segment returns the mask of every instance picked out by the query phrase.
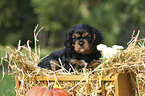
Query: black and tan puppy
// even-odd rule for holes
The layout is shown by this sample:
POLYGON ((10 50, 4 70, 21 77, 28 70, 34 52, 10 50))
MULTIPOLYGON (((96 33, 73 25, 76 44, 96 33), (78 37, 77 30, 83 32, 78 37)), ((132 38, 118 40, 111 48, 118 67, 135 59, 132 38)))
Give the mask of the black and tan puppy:
POLYGON ((101 43, 103 42, 103 38, 100 32, 94 28, 88 25, 84 24, 74 26, 71 30, 70 28, 67 33, 65 39, 64 37, 64 42, 65 48, 59 51, 56 51, 52 53, 48 56, 43 59, 38 65, 39 66, 43 68, 52 69, 52 70, 56 70, 62 67, 59 66, 62 66, 68 70, 69 71, 77 70, 83 68, 83 67, 92 68, 97 65, 96 60, 98 60, 101 56, 100 52, 96 49, 96 46, 101 43))

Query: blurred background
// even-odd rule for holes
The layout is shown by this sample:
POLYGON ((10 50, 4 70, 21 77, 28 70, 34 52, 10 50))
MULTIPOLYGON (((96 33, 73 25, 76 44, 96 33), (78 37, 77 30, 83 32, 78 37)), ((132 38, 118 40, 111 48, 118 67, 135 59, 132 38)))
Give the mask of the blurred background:
MULTIPOLYGON (((44 26, 44 29, 40 33, 38 38, 39 40, 39 44, 41 47, 41 51, 42 57, 57 49, 63 48, 63 39, 68 29, 77 24, 87 24, 99 30, 102 34, 104 38, 104 42, 107 46, 111 46, 115 44, 121 45, 125 47, 131 38, 133 30, 137 30, 136 31, 135 35, 139 29, 141 31, 139 39, 145 37, 145 0, 0 0, 0 57, 4 56, 6 52, 6 46, 10 46, 16 48, 19 40, 21 40, 21 45, 26 44, 27 40, 32 40, 31 47, 34 48, 33 32, 37 24, 39 24, 39 29, 44 26)), ((4 81, 7 83, 6 87, 12 85, 5 81, 4 79, 3 83, 0 83, 0 88, 4 89, 0 91, 0 95, 4 96, 4 94, 8 94, 9 96, 14 96, 15 91, 13 95, 10 95, 12 92, 6 92, 4 87, 2 88, 4 81)), ((0 77, 2 77, 1 73, 0 77)), ((12 86, 12 90, 14 90, 12 86)), ((10 79, 7 80, 11 81, 10 79)))
POLYGON ((39 45, 40 43, 42 49, 45 48, 51 49, 58 48, 62 48, 63 46, 63 37, 64 37, 67 30, 73 26, 77 24, 87 24, 99 30, 102 34, 104 38, 104 43, 110 46, 117 44, 123 45, 125 47, 127 46, 127 42, 131 39, 131 37, 133 30, 137 30, 135 31, 141 30, 140 37, 141 38, 145 36, 145 0, 128 0, 130 1, 124 0, 81 0, 61 0, 63 1, 57 0, 1 0, 0 3, 0 47, 7 46, 12 46, 16 47, 19 40, 22 40, 22 45, 26 44, 27 40, 32 40, 31 47, 34 47, 33 36, 33 31, 36 25, 39 24, 39 28, 43 27, 44 25, 44 29, 40 32, 39 37, 39 45))

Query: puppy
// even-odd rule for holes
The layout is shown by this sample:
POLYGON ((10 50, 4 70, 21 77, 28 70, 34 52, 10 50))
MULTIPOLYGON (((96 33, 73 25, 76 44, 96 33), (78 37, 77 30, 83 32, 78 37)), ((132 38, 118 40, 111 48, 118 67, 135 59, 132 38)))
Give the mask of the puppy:
POLYGON ((38 65, 40 67, 49 69, 54 70, 61 69, 59 68, 64 67, 66 70, 71 71, 78 70, 85 67, 88 68, 93 68, 98 65, 96 62, 101 56, 100 52, 96 49, 96 46, 101 43, 103 43, 103 38, 100 32, 96 29, 88 25, 84 24, 81 24, 77 25, 68 30, 65 39, 64 37, 64 42, 65 48, 59 51, 56 51, 52 53, 48 56, 43 59, 38 65))

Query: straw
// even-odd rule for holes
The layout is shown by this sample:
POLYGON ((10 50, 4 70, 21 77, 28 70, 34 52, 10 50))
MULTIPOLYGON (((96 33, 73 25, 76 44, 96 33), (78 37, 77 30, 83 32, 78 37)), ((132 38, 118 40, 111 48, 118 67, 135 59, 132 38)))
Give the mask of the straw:
MULTIPOLYGON (((76 92, 77 96, 84 95, 98 96, 101 92, 101 79, 105 77, 110 78, 116 74, 117 73, 127 72, 125 71, 128 70, 128 72, 132 72, 136 75, 135 79, 136 79, 134 86, 135 90, 136 88, 136 93, 134 93, 138 96, 144 96, 145 94, 145 38, 138 40, 140 29, 138 32, 136 36, 134 36, 135 31, 133 31, 132 39, 128 42, 128 47, 124 50, 120 50, 117 55, 112 58, 108 58, 107 62, 105 58, 100 58, 101 64, 93 69, 95 70, 91 70, 84 68, 81 72, 77 72, 73 67, 71 68, 75 71, 74 72, 70 72, 70 71, 64 68, 60 58, 59 57, 59 61, 61 65, 59 65, 61 69, 57 70, 49 70, 38 67, 37 68, 37 64, 43 59, 40 59, 40 46, 37 45, 38 40, 37 37, 39 33, 43 28, 43 27, 38 30, 37 32, 38 26, 39 25, 37 25, 34 31, 35 51, 35 52, 32 51, 30 46, 29 43, 32 42, 28 40, 26 45, 21 46, 21 40, 19 40, 18 47, 19 48, 14 49, 9 48, 11 47, 7 47, 7 56, 5 57, 0 58, 8 63, 8 74, 13 76, 17 76, 19 81, 21 82, 20 87, 19 85, 19 90, 17 89, 15 90, 19 93, 17 94, 23 95, 33 86, 43 86, 44 84, 43 82, 37 81, 36 82, 36 77, 39 76, 45 76, 48 78, 47 81, 48 84, 54 84, 52 85, 58 84, 62 89, 66 90, 72 94, 73 96, 73 92, 76 92), (74 81, 74 83, 67 81, 59 82, 57 78, 57 76, 71 76, 72 78, 77 75, 80 76, 84 76, 83 80, 78 81, 74 81), (50 82, 49 79, 52 76, 56 78, 54 82, 50 82), (89 86, 89 92, 85 90, 87 90, 87 86, 89 86)), ((107 95, 111 95, 115 96, 115 91, 114 84, 113 82, 109 82, 104 86, 106 86, 105 90, 107 95)), ((4 69, 3 70, 3 78, 4 76, 4 69)), ((133 82, 133 77, 131 74, 131 76, 133 82)), ((2 65, 3 67, 4 68, 4 65, 2 65)), ((1 64, 3 64, 2 61, 1 64)))

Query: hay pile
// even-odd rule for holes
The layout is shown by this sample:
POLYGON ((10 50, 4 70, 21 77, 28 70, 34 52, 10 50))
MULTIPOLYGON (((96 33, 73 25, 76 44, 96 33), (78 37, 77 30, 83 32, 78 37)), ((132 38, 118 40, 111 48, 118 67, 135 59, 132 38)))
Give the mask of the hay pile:
MULTIPOLYGON (((138 34, 134 37, 132 37, 132 39, 129 43, 127 48, 124 50, 119 51, 119 52, 115 57, 108 60, 107 61, 103 58, 100 59, 101 63, 98 67, 93 70, 89 70, 85 69, 81 73, 77 74, 85 77, 82 80, 78 81, 73 84, 70 82, 62 81, 64 82, 58 82, 56 78, 56 82, 49 82, 49 78, 48 80, 48 84, 54 84, 60 85, 62 89, 66 90, 72 94, 73 94, 74 90, 76 92, 77 96, 84 95, 98 96, 101 92, 101 79, 104 77, 110 77, 114 75, 115 73, 120 72, 125 72, 126 70, 134 72, 136 76, 136 81, 135 85, 136 93, 137 96, 144 96, 145 94, 145 43, 145 37, 144 39, 136 40, 138 39, 139 31, 138 34), (87 93, 86 89, 89 84, 89 90, 87 93), (82 81, 85 79, 87 81, 82 81)), ((7 52, 7 56, 2 58, 4 60, 8 62, 8 73, 13 76, 18 76, 18 80, 21 82, 20 89, 16 89, 16 90, 20 95, 24 95, 32 86, 40 85, 44 86, 44 83, 38 82, 35 79, 36 76, 45 76, 48 78, 51 76, 57 77, 58 76, 73 76, 74 73, 67 72, 65 68, 63 68, 55 72, 51 70, 48 70, 37 67, 37 65, 40 59, 40 52, 39 47, 37 50, 37 43, 36 45, 38 33, 42 30, 40 29, 37 33, 36 30, 38 25, 34 31, 35 45, 35 52, 32 51, 28 41, 26 45, 21 46, 21 45, 19 40, 18 48, 16 49, 12 49, 9 47, 7 47, 8 51, 7 52)), ((114 82, 111 82, 106 84, 106 86, 107 96, 111 94, 115 96, 114 87, 114 82)))

